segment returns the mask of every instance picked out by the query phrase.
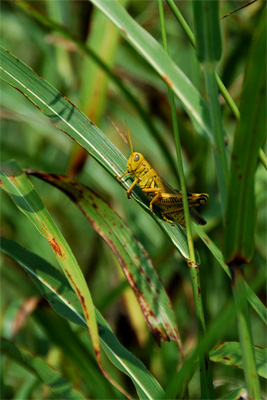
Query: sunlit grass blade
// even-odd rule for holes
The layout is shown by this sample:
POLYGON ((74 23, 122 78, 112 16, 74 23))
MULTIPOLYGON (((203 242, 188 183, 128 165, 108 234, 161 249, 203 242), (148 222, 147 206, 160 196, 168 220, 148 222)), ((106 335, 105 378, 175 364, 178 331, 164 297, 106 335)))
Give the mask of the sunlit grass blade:
POLYGON ((180 347, 180 341, 178 333, 178 329, 171 303, 149 256, 142 245, 135 237, 129 228, 119 216, 112 210, 110 206, 91 190, 84 185, 74 180, 64 176, 47 174, 36 171, 25 171, 51 184, 56 187, 68 196, 84 214, 98 234, 104 239, 116 256, 133 291, 138 301, 145 318, 148 326, 158 343, 171 339, 176 340, 180 347))
POLYGON ((78 390, 74 389, 70 383, 57 371, 39 357, 32 354, 27 350, 8 340, 1 337, 0 343, 1 349, 1 354, 4 354, 12 358, 24 366, 28 369, 45 385, 49 387, 53 394, 59 397, 68 400, 85 399, 86 397, 81 394, 78 390))
MULTIPOLYGON (((42 258, 26 249, 10 239, 5 238, 1 238, 1 251, 19 263, 22 267, 30 276, 40 291, 46 298, 54 310, 61 316, 66 319, 87 329, 87 325, 83 314, 81 305, 77 300, 77 296, 71 287, 67 279, 56 269, 50 264, 42 258)), ((124 373, 128 375, 134 384, 140 398, 146 398, 152 400, 163 397, 164 392, 160 385, 140 361, 136 358, 125 348, 120 343, 105 320, 96 309, 96 318, 99 328, 100 342, 101 346, 113 364, 124 373)))
POLYGON ((0 187, 9 195, 16 205, 31 221, 42 236, 47 240, 57 259, 64 273, 73 289, 77 295, 81 304, 87 324, 96 358, 99 365, 103 373, 122 393, 126 394, 122 388, 109 376, 102 366, 101 359, 100 344, 97 323, 96 323, 94 306, 91 295, 81 270, 70 248, 36 192, 33 186, 16 162, 12 161, 1 166, 1 178, 0 187))
POLYGON ((132 18, 118 2, 111 2, 103 0, 90 0, 93 4, 103 12, 117 27, 125 38, 159 75, 169 86, 181 101, 190 118, 193 122, 196 129, 207 137, 213 142, 213 138, 208 107, 205 101, 199 92, 185 74, 180 70, 155 39, 132 18))
MULTIPOLYGON (((120 152, 91 121, 68 100, 46 81, 35 73, 35 72, 4 49, 1 49, 0 68, 0 78, 18 90, 25 96, 59 129, 68 135, 87 151, 88 151, 95 160, 112 175, 116 183, 120 183, 117 178, 125 171, 127 160, 120 152)), ((149 208, 147 199, 137 187, 133 189, 132 196, 156 221, 172 241, 174 245, 184 258, 189 259, 189 254, 186 236, 184 230, 177 224, 173 226, 159 218, 157 214, 151 212, 149 208)), ((130 183, 124 181, 123 185, 125 189, 129 188, 130 183)), ((201 262, 196 252, 197 263, 201 262)))
POLYGON ((55 22, 42 13, 31 4, 23 1, 16 2, 16 5, 28 13, 32 17, 45 26, 59 33, 79 48, 82 53, 88 57, 100 68, 119 90, 125 98, 134 108, 149 131, 155 139, 161 149, 166 162, 170 167, 172 171, 176 171, 175 162, 173 157, 169 151, 165 141, 152 119, 139 100, 117 75, 113 73, 112 69, 99 56, 97 52, 96 52, 81 40, 77 39, 66 27, 55 22))

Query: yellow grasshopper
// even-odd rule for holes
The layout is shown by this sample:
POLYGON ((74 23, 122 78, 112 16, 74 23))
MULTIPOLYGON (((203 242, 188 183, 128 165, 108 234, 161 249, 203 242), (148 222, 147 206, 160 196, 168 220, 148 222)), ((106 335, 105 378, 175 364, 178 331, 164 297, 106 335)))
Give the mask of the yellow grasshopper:
MULTIPOLYGON (((129 198, 132 191, 137 183, 142 191, 148 198, 150 202, 150 209, 153 213, 153 204, 159 207, 161 211, 162 218, 166 221, 174 225, 173 221, 177 221, 181 226, 185 227, 185 218, 183 210, 182 193, 180 190, 173 189, 165 180, 161 178, 145 159, 141 153, 135 152, 134 153, 132 144, 129 129, 128 132, 130 142, 131 154, 128 160, 127 165, 127 170, 117 179, 122 179, 125 175, 134 176, 134 181, 128 189, 127 192, 127 197, 129 198)), ((203 193, 201 194, 187 193, 188 202, 191 218, 198 224, 203 225, 207 224, 205 220, 193 207, 198 207, 204 205, 207 201, 210 195, 203 193)))

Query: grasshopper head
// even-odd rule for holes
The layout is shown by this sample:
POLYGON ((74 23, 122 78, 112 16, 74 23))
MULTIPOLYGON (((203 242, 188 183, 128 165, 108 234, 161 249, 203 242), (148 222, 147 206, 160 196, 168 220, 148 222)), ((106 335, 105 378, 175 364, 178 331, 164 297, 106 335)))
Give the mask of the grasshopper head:
POLYGON ((144 157, 141 153, 135 152, 133 152, 129 158, 127 164, 127 171, 129 174, 133 174, 141 164, 144 159, 144 157))

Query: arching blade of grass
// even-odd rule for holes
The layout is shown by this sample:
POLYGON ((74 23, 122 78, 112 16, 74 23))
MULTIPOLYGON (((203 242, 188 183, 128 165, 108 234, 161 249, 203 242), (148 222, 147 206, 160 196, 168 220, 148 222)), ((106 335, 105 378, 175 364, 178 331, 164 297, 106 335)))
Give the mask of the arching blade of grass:
POLYGON ((9 356, 14 359, 27 368, 45 385, 50 388, 50 389, 57 397, 72 400, 81 399, 85 399, 86 397, 82 395, 79 391, 75 390, 72 386, 61 374, 51 367, 39 357, 32 354, 27 350, 17 345, 6 339, 1 338, 0 345, 1 343, 1 353, 9 356))
MULTIPOLYGON (((241 345, 237 342, 223 342, 215 347, 214 349, 210 351, 210 357, 212 361, 234 366, 234 367, 243 368, 242 353, 241 345)), ((254 346, 256 366, 258 375, 263 377, 267 380, 267 349, 256 346, 254 346)))
POLYGON ((101 0, 90 0, 93 4, 103 12, 117 27, 125 38, 170 87, 180 100, 192 121, 196 129, 207 137, 213 144, 213 138, 210 121, 209 110, 207 105, 199 92, 184 73, 180 70, 169 56, 165 52, 158 42, 130 16, 122 6, 117 2, 101 0))
POLYGON ((239 400, 246 397, 244 396, 247 396, 247 391, 245 387, 246 386, 244 386, 236 389, 219 398, 221 400, 239 400))
POLYGON ((68 40, 75 44, 86 56, 90 57, 94 62, 118 88, 127 100, 135 109, 144 123, 155 139, 161 149, 166 162, 170 167, 173 172, 176 171, 175 161, 158 129, 137 97, 133 94, 119 77, 115 75, 108 65, 99 57, 97 53, 81 40, 77 39, 66 27, 57 23, 36 9, 33 5, 23 1, 20 1, 15 4, 28 13, 30 16, 34 18, 45 26, 61 34, 68 40))
POLYGON ((31 221, 39 232, 49 243, 65 275, 80 301, 84 314, 91 339, 96 359, 101 370, 107 379, 117 388, 128 397, 128 395, 107 373, 102 365, 101 360, 100 344, 97 323, 96 323, 94 306, 91 295, 81 270, 70 248, 56 225, 27 177, 15 161, 2 165, 0 173, 1 177, 0 186, 8 194, 15 204, 31 221))
MULTIPOLYGON (((59 129, 67 134, 87 151, 88 151, 95 160, 112 175, 116 182, 118 183, 117 177, 125 171, 127 162, 126 158, 119 151, 90 120, 67 99, 47 82, 22 62, 5 50, 1 48, 0 59, 0 78, 21 92, 25 96, 59 129)), ((186 236, 184 230, 177 224, 173 226, 159 218, 157 214, 151 212, 148 206, 148 200, 136 186, 132 193, 132 197, 152 216, 172 241, 174 245, 184 258, 189 259, 189 254, 186 236)), ((130 186, 129 180, 122 183, 125 189, 130 186)), ((200 262, 197 252, 197 263, 200 262)))
POLYGON ((84 214, 98 234, 105 240, 116 256, 133 291, 138 301, 145 318, 148 326, 158 343, 165 340, 174 339, 180 345, 177 325, 171 303, 167 294, 160 280, 149 256, 146 252, 142 245, 135 237, 129 228, 117 214, 112 210, 110 206, 86 186, 74 180, 64 176, 47 174, 36 171, 25 171, 51 184, 56 187, 68 196, 84 214))
MULTIPOLYGON (((62 317, 86 329, 87 327, 80 303, 77 301, 77 297, 66 278, 56 269, 50 264, 42 258, 26 249, 10 239, 5 238, 1 238, 0 244, 1 251, 19 263, 22 267, 30 276, 40 291, 46 298, 53 309, 62 317)), ((109 326, 98 310, 95 310, 97 323, 99 327, 100 342, 101 347, 114 365, 124 373, 128 375, 134 384, 140 398, 146 398, 152 400, 163 397, 164 392, 160 385, 140 361, 121 345, 109 326)))

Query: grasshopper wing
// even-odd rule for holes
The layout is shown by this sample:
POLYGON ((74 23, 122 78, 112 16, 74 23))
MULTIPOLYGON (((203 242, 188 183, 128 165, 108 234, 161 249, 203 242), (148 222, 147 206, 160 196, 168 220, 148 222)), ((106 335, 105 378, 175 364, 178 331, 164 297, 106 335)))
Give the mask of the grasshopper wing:
POLYGON ((193 208, 190 208, 189 211, 192 218, 194 222, 195 222, 199 225, 206 225, 207 221, 193 208))

